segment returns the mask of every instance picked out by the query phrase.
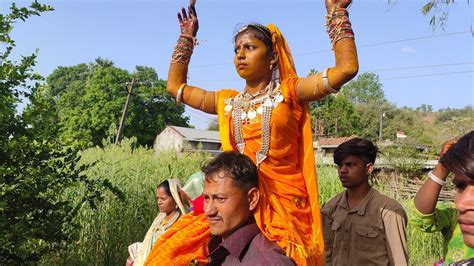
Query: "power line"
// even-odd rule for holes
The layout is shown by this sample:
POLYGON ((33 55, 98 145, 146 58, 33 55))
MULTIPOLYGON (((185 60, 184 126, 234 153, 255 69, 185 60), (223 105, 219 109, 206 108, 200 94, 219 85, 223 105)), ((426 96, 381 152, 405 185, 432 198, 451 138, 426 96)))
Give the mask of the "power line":
MULTIPOLYGON (((472 32, 468 30, 469 31, 464 31, 448 33, 435 35, 426 36, 410 38, 396 40, 376 43, 364 45, 358 45, 357 48, 363 48, 379 46, 390 44, 405 42, 412 41, 434 38, 447 36, 458 35, 468 33, 472 33, 472 32)), ((297 53, 293 53, 293 56, 300 56, 307 55, 324 53, 333 51, 330 49, 326 49, 326 50, 322 50, 310 52, 297 53)), ((204 65, 193 66, 193 68, 203 68, 215 66, 222 66, 231 64, 233 63, 230 62, 226 63, 220 63, 204 65)))
MULTIPOLYGON (((474 72, 474 71, 462 71, 458 72, 454 72, 438 73, 419 75, 400 77, 382 78, 380 79, 382 80, 398 79, 409 78, 419 77, 432 76, 447 75, 451 74, 470 73, 474 72)), ((204 80, 200 81, 196 81, 194 82, 205 83, 226 82, 232 82, 241 81, 239 80, 204 80)), ((410 67, 406 68, 397 68, 400 69, 410 69, 410 67)), ((375 72, 377 71, 373 70, 371 71, 375 72)), ((364 72, 368 72, 370 71, 366 71, 364 72)))
POLYGON ((389 44, 404 42, 418 40, 433 38, 446 36, 457 35, 468 33, 471 33, 471 31, 462 31, 460 32, 455 32, 443 34, 434 35, 421 37, 410 38, 397 40, 385 42, 377 43, 366 45, 358 46, 358 48, 363 48, 377 46, 389 44))
POLYGON ((391 68, 382 69, 366 70, 362 72, 380 72, 387 71, 400 70, 413 69, 424 68, 437 67, 448 66, 463 65, 474 64, 474 62, 465 62, 463 63, 456 63, 440 64, 432 65, 414 66, 405 67, 391 68))
POLYGON ((393 77, 380 79, 382 80, 386 80, 403 79, 419 77, 437 76, 449 75, 454 74, 469 73, 473 73, 474 71, 460 71, 458 72, 454 72, 436 73, 432 74, 418 75, 407 76, 399 77, 393 77))
POLYGON ((195 110, 191 107, 187 108, 186 107, 186 112, 191 111, 192 111, 190 115, 193 115, 193 118, 196 118, 202 122, 208 123, 212 121, 213 119, 209 117, 208 117, 203 113, 199 111, 195 110))

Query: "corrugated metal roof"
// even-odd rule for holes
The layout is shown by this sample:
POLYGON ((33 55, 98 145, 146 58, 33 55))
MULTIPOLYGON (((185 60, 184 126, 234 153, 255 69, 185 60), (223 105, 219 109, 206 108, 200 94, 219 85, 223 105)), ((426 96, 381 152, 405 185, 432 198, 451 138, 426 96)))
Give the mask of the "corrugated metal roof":
POLYGON ((354 136, 349 136, 347 137, 329 138, 327 138, 323 137, 319 138, 319 143, 321 146, 322 147, 336 147, 345 142, 354 138, 356 137, 354 136))
POLYGON ((183 138, 189 141, 204 141, 206 142, 221 143, 219 133, 218 131, 202 130, 197 129, 180 127, 176 126, 168 126, 178 132, 179 134, 183 136, 183 138))

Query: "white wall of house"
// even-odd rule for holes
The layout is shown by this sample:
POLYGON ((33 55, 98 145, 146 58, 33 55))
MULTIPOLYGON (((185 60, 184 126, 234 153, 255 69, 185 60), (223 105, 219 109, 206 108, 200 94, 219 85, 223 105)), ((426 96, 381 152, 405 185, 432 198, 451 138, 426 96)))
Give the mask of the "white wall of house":
POLYGON ((181 135, 176 132, 176 131, 172 129, 167 127, 159 134, 155 140, 154 146, 155 152, 163 151, 168 150, 174 150, 178 152, 179 152, 183 151, 184 145, 184 141, 181 135))

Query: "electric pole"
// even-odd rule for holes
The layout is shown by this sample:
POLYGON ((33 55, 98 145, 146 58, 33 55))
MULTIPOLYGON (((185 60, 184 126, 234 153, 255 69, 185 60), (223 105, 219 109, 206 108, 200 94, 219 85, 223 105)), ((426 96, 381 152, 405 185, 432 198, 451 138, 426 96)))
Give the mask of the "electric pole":
POLYGON ((127 90, 127 96, 124 108, 121 119, 119 127, 117 131, 117 133, 115 141, 115 145, 117 145, 120 141, 121 136, 123 132, 123 130, 125 123, 129 102, 130 101, 133 88, 137 82, 137 81, 134 77, 131 82, 127 82, 128 85, 127 90))
POLYGON ((379 141, 380 143, 383 139, 383 118, 385 115, 385 114, 382 110, 380 118, 379 134, 379 141))

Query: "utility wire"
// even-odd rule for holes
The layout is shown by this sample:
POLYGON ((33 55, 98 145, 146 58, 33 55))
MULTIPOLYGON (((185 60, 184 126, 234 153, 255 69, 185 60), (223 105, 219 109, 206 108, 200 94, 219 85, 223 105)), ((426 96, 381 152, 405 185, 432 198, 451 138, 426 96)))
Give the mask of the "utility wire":
POLYGON ((400 70, 413 69, 426 68, 437 67, 448 66, 463 65, 474 64, 474 62, 465 62, 463 63, 456 63, 440 64, 432 65, 414 66, 405 67, 391 68, 381 69, 365 70, 361 72, 380 72, 387 71, 400 70))
MULTIPOLYGON (((371 44, 363 45, 358 45, 357 48, 363 48, 379 46, 390 44, 405 42, 412 41, 434 38, 448 36, 464 34, 468 33, 472 33, 469 29, 468 31, 464 31, 448 33, 435 35, 426 36, 410 38, 396 40, 371 44)), ((326 49, 326 50, 322 50, 310 52, 296 53, 292 54, 295 56, 300 56, 307 55, 324 53, 333 51, 330 49, 326 49)), ((227 63, 218 63, 214 64, 202 65, 193 66, 193 68, 203 68, 215 66, 222 66, 231 64, 233 63, 229 62, 227 63)))
POLYGON ((468 31, 455 32, 428 36, 411 38, 397 40, 385 42, 371 44, 359 46, 358 47, 362 48, 371 47, 389 44, 404 42, 418 40, 433 38, 446 36, 457 35, 468 33, 470 33, 472 32, 468 30, 468 31))
POLYGON ((454 74, 469 73, 473 73, 474 71, 461 71, 457 72, 450 72, 438 73, 421 75, 417 75, 398 77, 392 77, 380 79, 383 80, 388 80, 401 79, 405 79, 419 77, 437 76, 450 75, 454 74))
MULTIPOLYGON (((411 69, 430 68, 435 67, 450 66, 463 65, 467 65, 474 64, 474 62, 460 62, 462 63, 457 63, 437 64, 432 65, 412 66, 393 68, 377 69, 358 71, 362 73, 367 72, 382 72, 386 71, 403 70, 411 69)), ((239 79, 229 79, 227 80, 205 80, 195 81, 193 82, 205 83, 226 82, 233 82, 242 81, 239 79)), ((462 72, 454 72, 457 73, 467 73, 471 71, 464 71, 462 72)), ((435 76, 438 74, 427 74, 431 76, 435 76)))
POLYGON ((209 117, 203 113, 199 111, 195 110, 191 107, 187 107, 189 108, 186 108, 186 112, 196 118, 203 122, 210 123, 213 119, 209 117), (190 111, 192 112, 187 112, 190 111))

